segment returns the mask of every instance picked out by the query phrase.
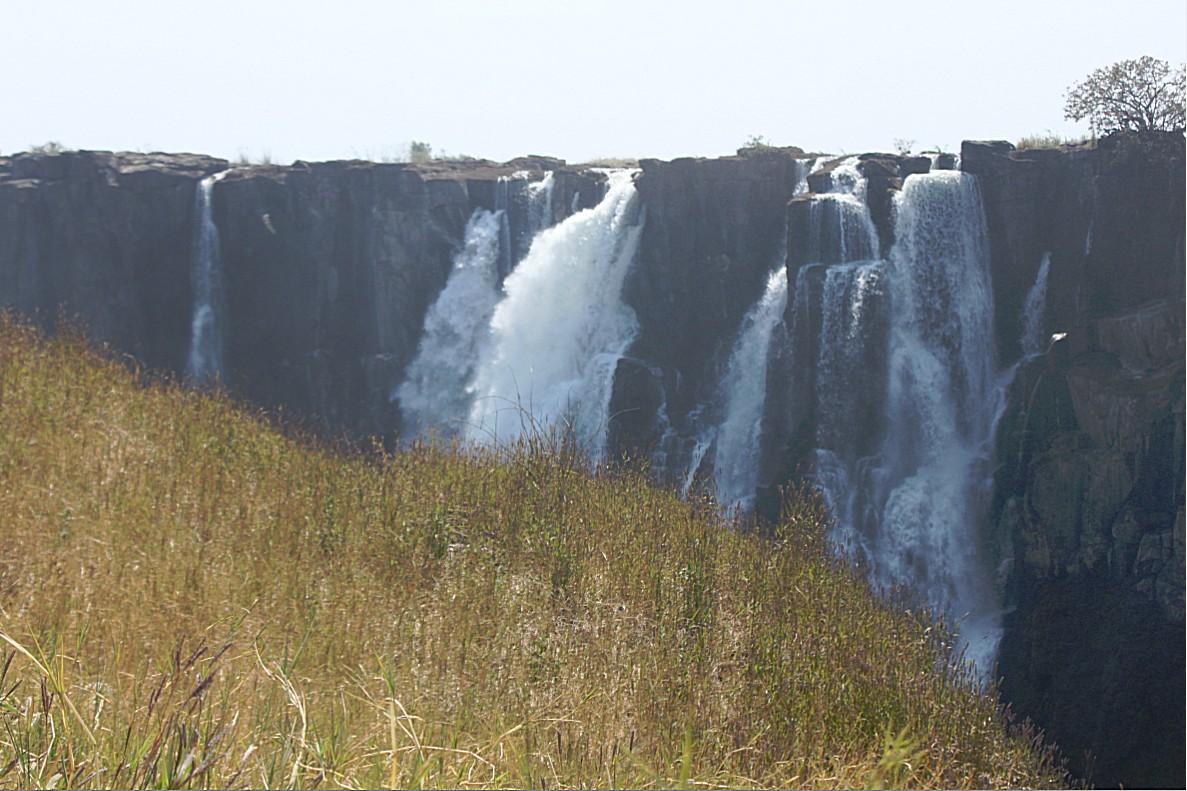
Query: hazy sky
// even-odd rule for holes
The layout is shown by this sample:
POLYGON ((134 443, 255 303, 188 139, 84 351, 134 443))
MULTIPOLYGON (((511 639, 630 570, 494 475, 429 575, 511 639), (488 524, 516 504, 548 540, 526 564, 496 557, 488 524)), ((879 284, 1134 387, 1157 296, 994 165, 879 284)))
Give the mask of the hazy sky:
POLYGON ((915 140, 915 149, 958 149, 962 139, 1017 138, 1038 133, 1085 135, 1088 125, 1063 121, 1064 92, 1099 66, 1148 54, 1177 64, 1187 59, 1187 4, 1183 0, 1023 1, 728 0, 671 2, 640 0, 432 0, 369 2, 358 0, 0 0, 0 154, 54 140, 72 148, 189 151, 226 157, 270 155, 277 162, 392 155, 419 139, 444 152, 504 160, 527 153, 551 154, 575 162, 601 157, 717 156, 731 153, 754 134, 777 144, 838 153, 893 150, 896 139, 915 140))

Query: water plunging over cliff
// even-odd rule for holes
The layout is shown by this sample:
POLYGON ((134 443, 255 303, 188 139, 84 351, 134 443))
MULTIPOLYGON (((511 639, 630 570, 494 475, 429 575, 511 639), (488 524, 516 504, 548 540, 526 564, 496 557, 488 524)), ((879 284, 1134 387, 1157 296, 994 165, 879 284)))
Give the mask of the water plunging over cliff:
POLYGON ((426 315, 423 335, 414 360, 409 365, 405 380, 392 396, 399 398, 405 432, 432 430, 446 437, 460 434, 473 402, 472 379, 489 337, 489 324, 499 297, 498 271, 503 214, 478 209, 467 222, 463 248, 456 254, 447 283, 426 315))
POLYGON ((985 224, 976 179, 951 170, 910 176, 896 199, 895 246, 883 261, 857 169, 834 169, 834 194, 810 196, 800 249, 795 298, 790 316, 791 365, 786 400, 792 426, 808 425, 813 449, 800 463, 808 464, 836 519, 834 537, 841 551, 864 558, 879 586, 905 585, 917 591, 935 609, 958 621, 970 656, 984 672, 990 668, 998 637, 998 609, 980 557, 979 528, 990 488, 994 426, 1001 413, 1008 377, 1000 377, 996 365, 985 224))
POLYGON ((215 379, 223 373, 225 306, 225 286, 219 247, 219 234, 212 215, 212 199, 213 185, 231 171, 223 171, 202 179, 197 183, 195 203, 195 236, 191 269, 191 283, 194 297, 190 347, 186 368, 186 376, 192 381, 201 383, 215 379))
POLYGON ((976 178, 958 172, 942 171, 908 177, 897 199, 896 245, 891 254, 887 281, 890 294, 888 380, 886 396, 886 436, 864 495, 876 518, 870 526, 844 528, 866 530, 873 576, 882 584, 905 583, 922 592, 934 607, 963 623, 959 630, 971 658, 984 673, 990 669, 1000 632, 998 611, 980 552, 980 525, 990 488, 994 426, 1004 402, 1004 383, 996 368, 992 291, 988 273, 987 231, 976 178))
POLYGON ((482 441, 514 439, 522 432, 566 422, 595 457, 604 451, 611 391, 616 364, 638 332, 635 314, 621 299, 622 284, 635 256, 644 223, 633 182, 634 170, 609 173, 609 189, 601 202, 536 235, 526 256, 504 282, 505 296, 495 309, 490 325, 491 340, 477 367, 474 388, 476 399, 470 413, 469 437, 482 441))
MULTIPOLYGON (((865 201, 866 183, 852 158, 832 170, 833 193, 809 196, 807 237, 796 285, 797 291, 793 315, 793 361, 791 392, 796 396, 790 406, 796 421, 807 420, 814 424, 814 450, 807 462, 831 506, 838 525, 849 526, 865 521, 860 484, 866 477, 869 457, 876 451, 883 425, 882 402, 885 393, 887 326, 886 263, 880 259, 878 235, 865 201)), ((842 528, 843 546, 865 546, 861 533, 842 528)))
MULTIPOLYGON (((723 382, 725 393, 725 412, 717 436, 715 481, 718 501, 727 506, 740 504, 746 507, 752 506, 758 473, 758 458, 766 393, 769 350, 773 332, 782 319, 787 303, 787 271, 785 265, 780 265, 771 273, 762 297, 745 317, 740 335, 731 354, 723 382)), ((781 256, 786 257, 785 244, 781 256)))
POLYGON ((857 158, 850 158, 830 171, 832 187, 828 192, 809 196, 809 213, 808 238, 801 243, 805 249, 803 261, 829 264, 878 259, 880 255, 878 236, 866 203, 866 180, 857 167, 857 158))

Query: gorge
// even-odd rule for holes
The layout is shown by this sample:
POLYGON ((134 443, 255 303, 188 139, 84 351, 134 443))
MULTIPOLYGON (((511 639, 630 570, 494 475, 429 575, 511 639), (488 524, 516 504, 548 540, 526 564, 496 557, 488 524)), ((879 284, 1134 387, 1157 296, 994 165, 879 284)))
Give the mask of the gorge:
POLYGON ((489 442, 560 422, 597 458, 644 458, 669 484, 712 492, 721 503, 777 518, 781 488, 809 478, 832 506, 837 548, 882 586, 905 585, 959 624, 964 647, 983 673, 1000 675, 1002 697, 1060 744, 1074 771, 1103 785, 1171 785, 1184 774, 1184 136, 1109 137, 1092 146, 1021 150, 1002 142, 965 142, 960 155, 828 157, 785 148, 717 159, 645 160, 629 171, 573 166, 545 157, 415 165, 339 162, 239 167, 200 155, 79 152, 0 158, 0 303, 54 327, 60 306, 84 320, 93 336, 155 367, 203 383, 217 376, 238 396, 318 420, 328 432, 405 441, 424 429, 489 442))

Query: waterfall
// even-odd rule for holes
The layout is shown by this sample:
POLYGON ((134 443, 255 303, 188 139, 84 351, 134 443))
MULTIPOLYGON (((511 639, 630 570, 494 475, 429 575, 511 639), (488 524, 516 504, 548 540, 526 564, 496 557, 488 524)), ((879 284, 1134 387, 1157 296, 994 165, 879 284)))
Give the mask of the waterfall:
POLYGON ((871 478, 869 457, 877 452, 883 426, 882 417, 886 375, 885 352, 888 334, 888 309, 887 263, 881 259, 878 235, 865 201, 866 185, 853 157, 832 170, 833 192, 812 196, 805 261, 816 262, 803 267, 796 288, 806 290, 802 297, 798 293, 795 319, 800 325, 794 337, 796 412, 815 418, 814 450, 809 460, 817 485, 830 505, 837 525, 836 537, 843 548, 851 552, 869 547, 857 526, 870 522, 864 491, 871 478))
POLYGON ((1042 258, 1035 282, 1028 292, 1021 318, 1023 329, 1021 340, 1022 351, 1027 359, 1045 352, 1048 338, 1044 336, 1047 290, 1051 254, 1048 250, 1042 258))
MULTIPOLYGON (((744 318, 740 334, 730 356, 722 382, 724 390, 725 413, 717 433, 715 475, 717 500, 725 506, 752 506, 758 474, 758 459, 766 392, 769 349, 773 332, 782 319, 787 304, 788 286, 786 265, 779 265, 770 274, 763 295, 744 318)), ((786 258, 786 242, 782 247, 782 259, 786 258)))
POLYGON ((971 659, 985 673, 990 668, 1000 633, 998 610, 979 550, 979 525, 984 511, 992 460, 993 427, 1004 400, 1004 384, 996 369, 992 294, 988 271, 987 232, 976 178, 953 170, 908 177, 897 199, 896 243, 887 275, 891 302, 885 438, 875 477, 879 489, 865 494, 881 512, 868 541, 873 576, 882 584, 908 584, 926 596, 932 606, 960 622, 960 635, 971 659))
POLYGON ((808 238, 805 242, 805 261, 828 264, 877 259, 880 255, 878 236, 865 200, 866 182, 858 167, 856 158, 849 158, 830 171, 832 186, 828 192, 810 196, 808 238))
POLYGON ((633 181, 635 171, 618 171, 608 174, 609 191, 595 208, 584 210, 537 234, 525 258, 504 280, 505 297, 497 304, 490 322, 491 338, 477 367, 474 385, 475 400, 470 413, 469 437, 482 441, 513 439, 526 430, 538 430, 564 422, 597 458, 604 450, 613 375, 619 359, 636 336, 638 327, 635 313, 621 299, 622 286, 638 247, 643 220, 633 181))
POLYGON ((200 180, 196 188, 195 211, 195 235, 191 268, 191 284, 194 296, 194 304, 191 325, 191 342, 186 368, 186 377, 195 383, 206 383, 222 376, 224 360, 225 287, 219 245, 219 233, 212 216, 212 194, 214 184, 229 174, 229 170, 208 176, 200 180))
POLYGON ((825 157, 798 159, 796 164, 797 174, 797 178, 796 183, 793 189, 793 197, 806 193, 809 189, 808 180, 808 176, 821 168, 827 160, 825 157))
POLYGON ((477 209, 466 225, 463 248, 455 255, 451 272, 445 286, 426 315, 423 334, 415 358, 409 365, 405 380, 393 395, 400 403, 405 431, 433 431, 443 436, 453 436, 461 432, 461 422, 467 418, 473 401, 471 385, 476 366, 489 336, 489 326, 498 298, 498 268, 503 214, 477 209))
POLYGON ((1010 375, 997 372, 985 223, 976 178, 949 170, 908 177, 895 201, 896 244, 883 261, 857 169, 849 162, 833 170, 834 193, 811 196, 801 255, 789 328, 792 361, 786 409, 792 426, 807 425, 814 445, 805 459, 836 520, 833 537, 840 551, 863 559, 878 587, 905 586, 914 590, 939 612, 956 621, 968 656, 984 673, 991 668, 1000 630, 998 608, 979 550, 979 529, 991 487, 994 428, 1003 408, 1010 375))

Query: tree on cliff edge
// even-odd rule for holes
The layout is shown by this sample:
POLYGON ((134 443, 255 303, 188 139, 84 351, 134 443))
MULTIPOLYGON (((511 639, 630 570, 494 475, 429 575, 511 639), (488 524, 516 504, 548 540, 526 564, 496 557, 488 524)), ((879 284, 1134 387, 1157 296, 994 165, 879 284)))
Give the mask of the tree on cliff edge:
POLYGON ((1185 105, 1184 99, 1185 71, 1183 64, 1174 69, 1168 62, 1145 56, 1135 60, 1126 60, 1095 71, 1085 80, 1074 85, 1067 94, 1064 117, 1074 121, 1088 119, 1095 133, 1105 134, 1116 131, 1180 131, 1184 129, 1185 105))

